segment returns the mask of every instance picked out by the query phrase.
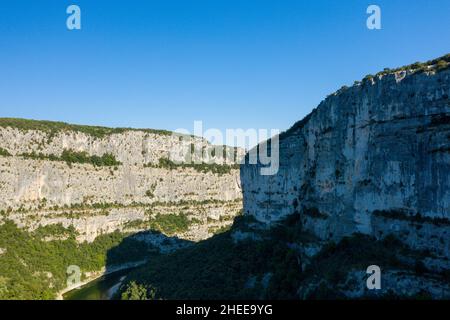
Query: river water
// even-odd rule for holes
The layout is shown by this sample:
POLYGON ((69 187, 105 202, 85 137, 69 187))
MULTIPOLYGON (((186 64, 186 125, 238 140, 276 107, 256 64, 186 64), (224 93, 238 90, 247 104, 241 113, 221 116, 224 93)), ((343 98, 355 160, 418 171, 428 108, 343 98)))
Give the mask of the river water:
POLYGON ((64 300, 108 300, 112 299, 117 290, 128 273, 129 273, 136 268, 130 268, 105 275, 90 282, 79 288, 70 291, 64 294, 63 297, 64 300))

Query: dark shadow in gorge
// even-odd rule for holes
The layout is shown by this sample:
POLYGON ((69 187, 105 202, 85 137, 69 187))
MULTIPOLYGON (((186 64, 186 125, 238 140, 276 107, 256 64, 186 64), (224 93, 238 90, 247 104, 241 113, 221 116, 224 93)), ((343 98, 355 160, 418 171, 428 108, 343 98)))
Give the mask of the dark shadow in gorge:
POLYGON ((106 259, 105 272, 103 276, 94 280, 79 288, 72 290, 64 295, 64 299, 71 300, 104 300, 111 299, 114 294, 117 290, 125 276, 145 263, 150 262, 155 258, 181 248, 185 248, 193 243, 176 237, 167 236, 158 231, 149 230, 136 233, 126 237, 117 245, 108 250, 106 254, 106 259))
POLYGON ((151 258, 163 254, 167 254, 176 250, 192 245, 192 241, 181 239, 175 236, 168 236, 159 231, 151 230, 147 230, 136 233, 124 238, 120 243, 120 244, 108 250, 107 255, 105 268, 107 273, 113 272, 121 267, 124 268, 133 266, 151 258))
MULTIPOLYGON (((154 254, 146 264, 132 271, 126 276, 116 298, 125 292, 125 298, 132 299, 256 299, 270 298, 266 294, 266 289, 270 286, 284 298, 294 297, 297 289, 295 285, 298 281, 298 255, 286 245, 286 236, 291 237, 288 232, 270 230, 272 234, 280 233, 275 237, 269 237, 265 230, 255 231, 249 226, 255 222, 251 217, 237 216, 229 230, 202 241, 188 245, 174 251, 154 254), (256 239, 261 241, 252 241, 256 239)), ((288 222, 293 230, 300 230, 297 225, 298 219, 295 217, 288 222)), ((119 251, 120 245, 108 252, 108 257, 113 258, 119 251)))
MULTIPOLYGON (((265 229, 250 216, 240 216, 236 217, 230 230, 171 252, 153 254, 147 263, 129 272, 119 286, 115 298, 132 299, 186 299, 190 300, 249 299, 346 299, 341 287, 349 284, 347 280, 350 273, 354 271, 365 273, 368 265, 378 265, 385 272, 398 271, 418 277, 426 276, 428 271, 417 264, 424 258, 422 253, 410 249, 391 234, 380 241, 368 235, 356 234, 344 238, 337 243, 331 242, 322 242, 313 235, 302 230, 301 214, 293 214, 269 229, 265 229), (305 254, 305 248, 314 248, 318 249, 312 258, 305 254)), ((359 282, 353 283, 355 290, 363 286, 362 299, 410 299, 423 298, 428 299, 432 296, 425 290, 410 296, 399 296, 387 288, 375 294, 365 290, 365 278, 359 282)), ((130 246, 128 238, 116 248, 111 249, 107 256, 115 261, 120 248, 124 249, 130 246)), ((446 274, 434 274, 433 276, 444 284, 449 282, 446 274)))

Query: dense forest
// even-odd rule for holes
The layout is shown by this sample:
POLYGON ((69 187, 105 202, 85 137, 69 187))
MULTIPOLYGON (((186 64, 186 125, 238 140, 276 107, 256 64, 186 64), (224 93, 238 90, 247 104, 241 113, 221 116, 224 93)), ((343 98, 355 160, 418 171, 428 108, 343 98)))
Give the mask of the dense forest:
POLYGON ((75 230, 64 228, 60 225, 41 227, 32 232, 20 229, 11 221, 5 221, 0 227, 0 268, 2 272, 0 276, 0 299, 54 299, 58 291, 65 288, 67 276, 66 271, 68 266, 73 265, 79 266, 82 272, 93 271, 99 271, 102 267, 126 262, 142 260, 154 251, 142 242, 129 238, 127 234, 117 232, 97 237, 93 243, 77 243, 75 230), (55 238, 49 242, 48 238, 55 238))

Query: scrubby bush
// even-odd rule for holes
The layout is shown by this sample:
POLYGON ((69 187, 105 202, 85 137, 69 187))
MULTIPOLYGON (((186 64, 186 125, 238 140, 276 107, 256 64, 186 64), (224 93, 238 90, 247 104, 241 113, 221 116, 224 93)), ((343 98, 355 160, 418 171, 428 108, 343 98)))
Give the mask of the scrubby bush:
POLYGON ((174 170, 180 168, 191 168, 197 171, 202 173, 206 173, 210 172, 219 175, 228 174, 234 169, 239 169, 240 166, 237 164, 229 165, 225 164, 207 163, 202 163, 198 164, 194 163, 176 163, 166 158, 160 158, 158 164, 148 164, 144 167, 165 168, 163 169, 174 170))
POLYGON ((6 149, 0 148, 0 156, 11 156, 11 155, 6 149))
POLYGON ((87 152, 83 151, 79 152, 68 149, 64 149, 60 157, 52 154, 48 155, 41 153, 37 153, 33 152, 20 154, 23 158, 42 160, 59 161, 63 161, 70 165, 77 163, 84 164, 90 164, 96 166, 117 166, 121 164, 120 162, 116 160, 115 156, 109 153, 106 153, 101 156, 95 156, 97 155, 90 156, 87 152))
POLYGON ((49 140, 50 140, 59 133, 70 132, 80 132, 96 138, 103 138, 112 134, 119 134, 128 131, 142 131, 148 133, 163 135, 171 135, 172 132, 165 130, 145 129, 123 128, 110 128, 98 126, 75 125, 62 122, 32 120, 13 118, 0 118, 0 127, 7 127, 16 128, 20 130, 32 130, 43 131, 49 134, 49 140))

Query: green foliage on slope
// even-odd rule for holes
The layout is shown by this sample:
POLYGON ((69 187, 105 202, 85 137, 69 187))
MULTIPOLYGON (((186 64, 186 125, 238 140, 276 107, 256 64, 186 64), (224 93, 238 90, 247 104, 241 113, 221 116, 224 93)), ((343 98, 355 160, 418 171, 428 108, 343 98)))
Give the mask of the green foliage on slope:
MULTIPOLYGON (((421 73, 419 72, 431 71, 435 71, 439 72, 449 68, 450 64, 450 53, 441 57, 424 62, 416 62, 412 64, 393 69, 387 68, 377 73, 376 76, 382 76, 387 74, 392 73, 403 71, 407 71, 412 70, 410 71, 421 73)), ((374 77, 373 75, 367 75, 363 81, 370 79, 374 77)))
POLYGON ((106 153, 101 156, 97 156, 95 155, 91 156, 86 152, 79 152, 71 150, 65 149, 60 156, 48 155, 41 153, 38 154, 34 152, 30 153, 24 153, 19 155, 23 157, 29 159, 42 160, 59 161, 63 161, 70 165, 77 163, 84 164, 90 164, 94 166, 117 166, 121 164, 115 157, 115 156, 109 153, 106 153))
POLYGON ((128 235, 117 232, 97 237, 94 242, 78 244, 75 239, 76 234, 73 229, 62 229, 61 225, 42 227, 31 233, 18 228, 12 221, 6 221, 0 228, 0 248, 5 251, 0 254, 0 299, 54 299, 57 292, 65 287, 67 266, 72 265, 78 265, 82 271, 98 271, 107 264, 118 264, 126 262, 141 260, 148 252, 148 248, 141 242, 125 237, 128 235), (67 240, 44 241, 43 237, 61 235, 61 232, 66 236, 67 240))
MULTIPOLYGON (((268 271, 282 274, 286 277, 280 283, 275 296, 293 298, 297 289, 295 285, 299 280, 298 265, 296 253, 285 244, 285 238, 257 241, 245 240, 235 244, 229 231, 175 252, 169 255, 160 255, 145 266, 130 274, 125 285, 121 289, 121 293, 134 292, 138 286, 140 292, 145 288, 150 292, 154 292, 157 299, 220 299, 261 298, 261 284, 246 288, 246 284, 250 276, 256 277, 260 282, 268 271)), ((234 230, 247 218, 239 217, 235 223, 234 230)), ((132 299, 132 294, 122 295, 122 299, 132 299)))
POLYGON ((6 150, 2 148, 0 148, 0 156, 11 156, 11 154, 6 150))
POLYGON ((188 219, 187 215, 181 213, 179 214, 157 214, 154 220, 152 220, 150 226, 150 230, 155 230, 160 231, 165 234, 169 234, 169 235, 177 233, 184 232, 188 230, 190 225, 191 225, 191 221, 188 219))
POLYGON ((348 285, 345 281, 349 272, 356 270, 365 273, 368 266, 375 264, 383 270, 400 270, 419 274, 425 270, 421 261, 427 254, 411 250, 391 235, 380 241, 367 235, 357 234, 344 238, 338 243, 330 242, 323 245, 321 251, 304 266, 305 258, 300 252, 299 248, 305 248, 309 244, 318 245, 321 241, 302 230, 299 214, 289 217, 278 226, 266 231, 256 231, 261 240, 242 240, 236 243, 231 236, 234 231, 253 232, 249 225, 248 217, 239 217, 231 230, 169 255, 161 255, 151 262, 131 273, 120 290, 123 294, 121 299, 149 299, 148 293, 152 292, 155 299, 300 299, 298 288, 311 288, 306 299, 332 299, 345 298, 338 288, 348 285), (405 263, 412 260, 413 264, 405 263))
POLYGON ((139 229, 143 229, 162 232, 166 235, 173 235, 182 233, 187 231, 192 224, 197 222, 197 221, 189 219, 187 215, 182 213, 176 214, 161 214, 159 213, 152 217, 148 220, 134 220, 129 222, 125 224, 125 228, 129 230, 135 228, 139 229))
POLYGON ((128 284, 127 288, 121 295, 121 299, 124 300, 154 300, 156 296, 156 290, 153 288, 148 288, 142 285, 137 284, 137 283, 133 281, 128 284))
POLYGON ((118 134, 130 131, 142 131, 148 133, 163 135, 170 135, 173 133, 165 130, 145 129, 123 128, 111 128, 98 126, 76 125, 63 122, 47 121, 33 120, 14 118, 0 118, 0 127, 10 127, 25 131, 30 130, 44 131, 52 137, 62 132, 80 132, 96 138, 103 138, 112 134, 118 134))
POLYGON ((174 170, 180 168, 182 169, 187 168, 191 168, 201 173, 206 173, 210 172, 219 175, 228 174, 234 169, 239 169, 240 166, 237 164, 230 165, 226 164, 206 163, 198 163, 200 164, 192 163, 176 163, 166 158, 160 158, 158 164, 148 164, 144 167, 162 168, 170 170, 174 170))

